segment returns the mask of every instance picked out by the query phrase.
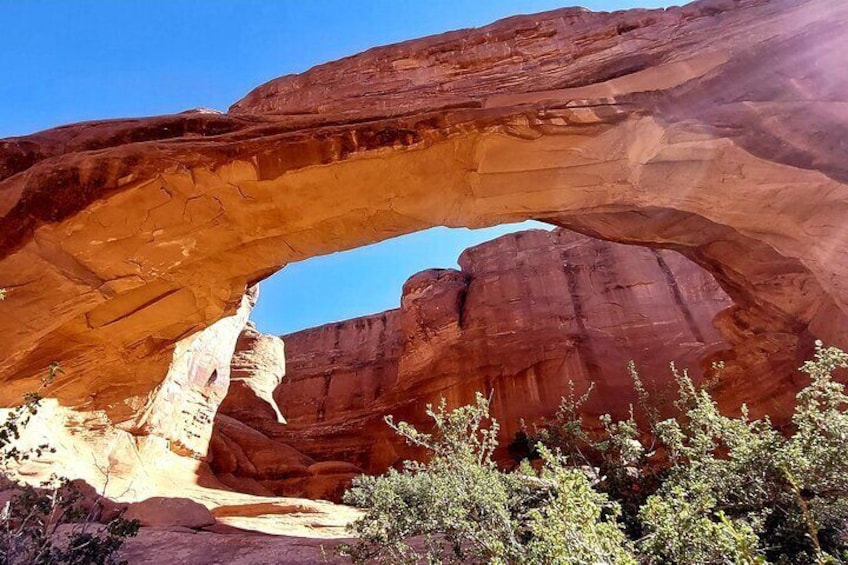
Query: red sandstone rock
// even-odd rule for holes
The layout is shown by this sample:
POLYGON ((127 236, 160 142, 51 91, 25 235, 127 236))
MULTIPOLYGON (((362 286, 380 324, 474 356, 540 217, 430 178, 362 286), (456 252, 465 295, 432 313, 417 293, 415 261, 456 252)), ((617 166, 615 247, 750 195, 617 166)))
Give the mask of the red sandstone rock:
POLYGON ((280 423, 286 423, 273 397, 273 392, 280 383, 285 374, 285 351, 283 342, 278 337, 265 335, 257 331, 251 322, 248 327, 244 329, 238 339, 232 361, 229 391, 224 401, 225 412, 240 421, 248 423, 255 419, 274 419, 280 423))
MULTIPOLYGON (((170 370, 189 357, 176 345, 236 311, 246 289, 287 263, 438 225, 474 227, 535 218, 606 239, 677 250, 712 273, 737 306, 720 319, 729 371, 719 390, 725 405, 747 401, 756 412, 785 408, 801 383, 794 371, 816 337, 848 347, 848 166, 844 157, 848 128, 848 79, 843 58, 848 49, 848 4, 839 0, 705 0, 686 7, 601 14, 572 9, 512 18, 488 26, 379 48, 261 86, 224 115, 196 112, 150 118, 90 122, 0 141, 0 286, 11 291, 0 307, 0 401, 8 405, 35 388, 49 363, 60 359, 67 373, 47 394, 83 412, 79 425, 122 426, 139 442, 166 436, 174 450, 197 458, 217 391, 190 377, 191 398, 176 400, 168 383, 182 382, 170 370), (202 415, 198 424, 177 418, 182 409, 202 415)), ((383 394, 377 378, 361 389, 354 380, 326 383, 326 400, 303 411, 317 420, 351 407, 350 418, 369 418, 364 404, 383 394)), ((452 339, 453 321, 438 314, 439 331, 405 362, 403 386, 438 393, 417 365, 452 339)), ((536 352, 540 362, 503 391, 524 401, 539 372, 549 370, 548 352, 536 352)), ((337 424, 332 438, 368 428, 354 419, 337 424)), ((589 363, 575 342, 571 362, 580 369, 589 363)), ((316 398, 314 383, 292 394, 316 398)), ((348 438, 320 448, 341 451, 348 438)), ((391 443, 375 449, 392 461, 391 443)), ((386 409, 404 403, 400 391, 386 409)))
MULTIPOLYGON (((597 387, 586 412, 589 419, 606 412, 626 418, 629 403, 636 401, 626 364, 634 359, 650 387, 662 394, 672 385, 668 362, 691 368, 696 377, 702 372, 698 362, 725 347, 711 319, 732 304, 713 279, 699 267, 674 252, 604 242, 561 229, 550 232, 534 230, 507 235, 464 251, 459 260, 462 270, 428 270, 412 276, 404 285, 400 309, 305 330, 286 336, 289 373, 274 395, 289 423, 281 427, 273 418, 251 419, 249 424, 320 461, 308 469, 335 467, 325 460, 349 461, 370 472, 380 472, 411 453, 381 420, 388 412, 418 424, 428 424, 423 407, 445 397, 451 407, 472 402, 476 391, 491 395, 493 415, 501 422, 501 443, 504 448, 519 429, 519 423, 553 415, 573 379, 580 393, 593 381, 597 387)), ((219 414, 225 431, 232 404, 228 397, 219 414)), ((306 487, 298 494, 311 495, 306 487)))
MULTIPOLYGON (((268 437, 262 433, 222 413, 215 420, 215 430, 209 447, 209 462, 218 479, 225 485, 237 491, 264 496, 273 495, 339 501, 354 476, 362 473, 362 469, 343 461, 326 461, 318 463, 289 445, 268 437)), ((251 421, 255 425, 263 423, 257 415, 251 421)), ((280 425, 272 413, 267 419, 280 425)), ((261 340, 241 341, 252 344, 261 343, 261 340)), ((237 389, 235 399, 244 398, 237 389)))
MULTIPOLYGON (((227 459, 227 471, 254 478, 269 479, 291 476, 308 475, 307 467, 315 462, 313 460, 287 445, 269 438, 260 432, 226 416, 221 415, 216 420, 216 429, 227 439, 238 446, 240 451, 225 452, 227 459), (249 461, 247 468, 240 460, 236 469, 232 469, 230 454, 234 452, 244 456, 249 461)), ((215 463, 221 456, 214 450, 220 446, 212 444, 211 462, 215 463)), ((226 442, 225 447, 229 447, 230 443, 226 442)))
POLYGON ((127 541, 120 555, 134 565, 160 565, 164 563, 178 563, 182 565, 208 565, 212 563, 235 565, 344 565, 350 564, 349 558, 339 556, 335 550, 342 540, 306 538, 288 535, 271 536, 248 532, 230 531, 215 533, 202 531, 195 533, 146 528, 142 528, 138 536, 127 541))
POLYGON ((346 462, 338 461, 323 461, 314 464, 309 467, 310 474, 319 475, 352 474, 361 474, 362 470, 354 465, 346 462))
MULTIPOLYGON (((204 330, 177 343, 170 366, 163 382, 155 389, 142 412, 127 426, 137 435, 148 435, 161 437, 167 440, 172 451, 185 456, 201 459, 207 451, 214 417, 219 405, 232 389, 236 395, 245 385, 245 376, 239 364, 235 364, 238 385, 231 386, 231 369, 234 351, 254 305, 258 291, 254 287, 243 297, 235 315, 226 317, 204 330)), ((274 342, 270 337, 254 345, 250 356, 260 358, 267 354, 264 342, 274 342)), ((280 370, 284 372, 284 360, 279 362, 280 370)))
POLYGON ((73 490, 78 498, 76 499, 75 506, 88 519, 102 523, 106 523, 124 514, 128 507, 127 503, 122 503, 111 500, 100 493, 93 486, 82 480, 77 479, 69 482, 69 488, 73 490))
POLYGON ((129 520, 137 519, 142 526, 155 527, 183 527, 197 529, 215 524, 215 519, 211 512, 204 506, 190 499, 184 498, 173 498, 155 497, 140 502, 129 504, 124 517, 129 520))
POLYGON ((242 501, 216 507, 213 512, 218 524, 194 532, 183 528, 141 528, 138 536, 127 540, 120 556, 134 565, 145 563, 160 564, 164 562, 191 565, 207 565, 213 563, 256 565, 339 563, 350 562, 345 558, 338 558, 335 547, 346 538, 345 525, 361 515, 356 510, 322 502, 290 499, 259 499, 241 496, 242 501))
POLYGON ((435 225, 482 225, 525 218, 542 219, 612 239, 677 249, 712 272, 741 309, 729 322, 750 335, 728 359, 738 369, 727 390, 730 397, 768 404, 792 397, 787 375, 814 336, 842 345, 848 344, 848 234, 840 227, 848 209, 844 147, 848 123, 843 55, 848 49, 848 5, 836 0, 744 0, 732 4, 703 1, 681 8, 600 14, 570 9, 508 19, 490 26, 380 48, 261 86, 224 115, 194 112, 154 118, 79 124, 0 142, 0 283, 11 290, 0 320, 4 341, 0 371, 7 403, 32 387, 51 360, 62 359, 69 374, 55 392, 66 405, 107 409, 114 422, 132 421, 166 373, 175 343, 233 311, 246 287, 289 262, 435 225), (784 351, 762 372, 763 359, 784 351), (744 381, 740 373, 745 367, 757 370, 744 381))

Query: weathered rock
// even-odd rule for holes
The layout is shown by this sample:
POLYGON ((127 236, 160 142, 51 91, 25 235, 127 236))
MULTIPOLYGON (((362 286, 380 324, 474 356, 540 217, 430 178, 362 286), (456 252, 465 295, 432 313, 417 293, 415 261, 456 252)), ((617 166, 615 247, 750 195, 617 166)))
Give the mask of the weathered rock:
POLYGON ((225 471, 253 478, 268 479, 308 475, 307 467, 315 461, 287 445, 269 438, 260 432, 244 424, 221 414, 216 420, 216 428, 224 437, 224 444, 211 443, 211 462, 216 465, 219 459, 225 459, 226 463, 225 471), (237 465, 233 468, 231 454, 234 454, 237 465), (239 449, 233 449, 232 444, 236 445, 239 449), (224 452, 218 453, 218 448, 224 452))
POLYGON ((81 511, 83 516, 90 520, 105 523, 110 521, 123 515, 128 508, 128 504, 114 501, 104 496, 91 485, 85 481, 80 479, 69 481, 67 489, 70 489, 76 500, 74 505, 77 510, 81 511))
MULTIPOLYGON (((164 562, 185 565, 209 565, 213 564, 240 565, 341 565, 350 563, 350 559, 339 555, 336 548, 343 542, 350 543, 350 539, 324 539, 313 536, 307 537, 302 534, 272 535, 248 531, 238 528, 222 528, 221 532, 174 530, 155 528, 142 528, 137 536, 128 540, 119 555, 133 565, 159 565, 164 562)), ((305 530, 320 531, 330 529, 323 521, 315 519, 310 528, 300 528, 305 530)))
POLYGON ((273 397, 273 392, 280 383, 285 374, 285 350, 283 341, 277 337, 263 334, 257 331, 251 322, 238 338, 231 366, 230 386, 225 399, 226 407, 224 411, 237 420, 248 423, 254 419, 266 419, 270 417, 282 424, 286 423, 273 397))
POLYGON ((129 520, 139 520, 141 526, 156 527, 183 527, 197 529, 215 524, 215 519, 211 512, 204 506, 188 498, 177 498, 155 497, 139 502, 129 504, 123 517, 129 520))
MULTIPOLYGON (((231 389, 238 393, 244 385, 244 376, 237 365, 238 385, 231 387, 231 366, 237 342, 243 331, 256 300, 258 290, 252 288, 243 298, 235 315, 226 317, 206 329, 180 341, 176 345, 172 361, 164 380, 152 394, 143 412, 131 423, 130 428, 135 434, 154 435, 168 440, 170 449, 176 453, 196 458, 202 458, 209 445, 213 419, 220 404, 231 389)), ((250 356, 260 358, 265 354, 265 348, 255 343, 250 356)), ((284 359, 280 365, 284 373, 284 359)))
POLYGON ((477 227, 532 217, 612 240, 677 250, 712 273, 738 307, 721 319, 726 335, 733 336, 722 398, 728 402, 747 401, 755 411, 787 405, 798 386, 793 373, 815 337, 848 347, 848 162, 848 79, 843 58, 848 49, 848 4, 838 0, 703 0, 686 7, 598 14, 575 8, 512 18, 488 26, 376 49, 261 86, 224 115, 194 112, 154 118, 91 122, 0 141, 0 285, 11 290, 1 306, 0 399, 9 405, 36 386, 48 363, 60 359, 67 373, 49 393, 66 406, 103 411, 111 421, 133 430, 139 414, 147 414, 171 362, 176 343, 235 311, 246 288, 288 263, 438 225, 477 227))
MULTIPOLYGON (((209 463, 216 476, 224 485, 237 491, 264 496, 272 495, 341 501, 342 494, 354 476, 363 473, 361 469, 352 464, 341 461, 327 461, 318 463, 289 445, 271 438, 244 423, 229 416, 229 412, 223 412, 215 418, 215 432, 212 437, 209 450, 209 463)), ((244 397, 237 388, 234 397, 225 405, 236 406, 235 414, 246 412, 234 403, 244 397)), ((263 419, 256 413, 250 421, 255 427, 262 427, 263 419)), ((281 425, 271 413, 266 419, 277 425, 281 425)), ((262 343, 262 340, 244 340, 249 344, 262 343)))
MULTIPOLYGON (((103 496, 93 486, 82 480, 75 479, 62 486, 57 493, 65 500, 72 500, 73 511, 89 522, 98 522, 104 524, 123 515, 129 505, 117 502, 103 496)), ((4 512, 6 507, 26 493, 18 484, 4 476, 0 476, 0 513, 4 512)), ((53 491, 42 485, 35 487, 38 493, 52 495, 53 491)))
MULTIPOLYGON (((400 309, 314 328, 286 335, 289 373, 274 394, 289 424, 280 426, 273 417, 250 419, 250 425, 320 461, 308 468, 314 474, 319 467, 353 475, 358 469, 338 469, 327 460, 349 461, 370 472, 380 472, 411 453, 381 420, 389 412, 419 425, 428 424, 423 407, 444 397, 452 407, 472 402, 477 391, 492 396, 492 412, 501 425, 501 445, 505 448, 520 428, 520 421, 552 416, 573 381, 579 395, 594 381, 596 389, 586 409, 587 422, 604 413, 626 418, 630 404, 636 400, 626 363, 634 359, 649 387, 660 397, 675 387, 667 363, 690 368, 697 379, 701 374, 700 362, 726 347, 711 320, 732 303, 708 273, 675 252, 614 244, 560 229, 552 231, 534 230, 510 234, 466 250, 459 259, 462 270, 428 270, 412 276, 404 286, 400 309)), ((228 397, 219 414, 221 434, 227 433, 231 404, 228 397)), ((305 488, 296 495, 311 496, 305 488)))

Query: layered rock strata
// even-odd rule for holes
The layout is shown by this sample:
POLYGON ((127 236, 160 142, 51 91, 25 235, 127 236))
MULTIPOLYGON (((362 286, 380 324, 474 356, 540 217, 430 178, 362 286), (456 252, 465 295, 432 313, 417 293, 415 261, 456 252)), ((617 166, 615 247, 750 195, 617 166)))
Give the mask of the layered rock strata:
MULTIPOLYGON (((514 233, 466 250, 458 260, 462 270, 436 269, 415 274, 405 283, 399 309, 313 328, 283 336, 287 350, 287 375, 272 394, 288 423, 281 426, 261 400, 232 390, 219 410, 211 466, 220 476, 234 474, 259 482, 278 495, 292 494, 285 481, 294 476, 307 477, 314 461, 342 461, 372 473, 382 472, 401 458, 414 455, 382 420, 387 413, 422 426, 428 424, 423 407, 445 398, 450 408, 473 402, 476 391, 492 398, 492 413, 501 425, 500 444, 505 448, 519 430, 521 418, 529 422, 553 415, 573 382, 578 396, 593 382, 596 388, 584 411, 588 423, 604 412, 626 418, 630 404, 636 400, 627 364, 633 359, 658 403, 674 386, 668 363, 690 368, 697 379, 703 372, 699 364, 727 347, 711 321, 732 302, 709 274, 676 252, 604 242, 562 229, 552 231, 536 230, 514 233), (279 444, 274 461, 267 464, 264 454, 250 455, 260 436, 262 444, 279 444), (280 466, 280 460, 292 460, 291 447, 309 456, 309 461, 280 466), (234 463, 242 452, 250 463, 234 463)), ((506 462, 508 452, 502 448, 497 457, 506 462)))
POLYGON ((83 123, 0 141, 0 286, 10 289, 0 317, 2 402, 10 404, 35 387, 48 364, 61 360, 67 373, 48 393, 66 407, 103 413, 110 424, 133 428, 140 414, 149 414, 179 342, 236 311, 246 288, 288 263, 438 225, 475 227, 531 218, 564 226, 605 239, 676 250, 709 271, 737 305, 719 321, 731 347, 720 398, 748 401, 755 413, 787 406, 801 383, 794 372, 815 337, 848 347, 848 166, 844 158, 848 136, 848 75, 844 71, 848 40, 848 4, 839 0, 703 0, 683 7, 608 13, 571 9, 510 18, 479 29, 460 31, 375 49, 262 85, 223 114, 196 111, 168 116, 83 123))

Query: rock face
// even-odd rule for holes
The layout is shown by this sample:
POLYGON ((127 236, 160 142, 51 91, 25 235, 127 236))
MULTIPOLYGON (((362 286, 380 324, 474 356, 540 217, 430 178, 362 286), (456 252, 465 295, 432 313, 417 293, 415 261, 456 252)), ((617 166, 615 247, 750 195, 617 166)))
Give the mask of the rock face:
MULTIPOLYGON (((219 481, 228 487, 237 491, 262 496, 282 496, 339 501, 353 477, 363 473, 362 469, 351 463, 327 460, 319 463, 288 444, 269 436, 253 427, 220 413, 215 420, 215 426, 208 453, 211 468, 219 481)), ((273 418, 265 422, 259 419, 257 427, 268 427, 272 429, 280 424, 273 418)))
POLYGON ((273 393, 285 375, 285 349, 283 341, 278 337, 261 334, 250 321, 238 338, 232 360, 229 389, 223 407, 225 412, 242 421, 256 417, 270 418, 284 425, 285 421, 273 397, 273 393))
POLYGON ((49 362, 61 360, 67 374, 48 393, 65 406, 104 413, 110 424, 133 428, 140 414, 147 414, 172 361, 176 343, 235 311, 246 289, 287 263, 438 225, 476 227, 533 218, 608 239, 676 250, 709 271, 737 305, 720 322, 731 349, 722 399, 748 402, 755 412, 787 405, 798 386, 793 373, 815 337, 848 347, 848 162, 848 79, 843 58, 848 49, 848 4, 840 0, 702 0, 685 7, 606 14, 570 9, 508 19, 488 26, 375 49, 261 86, 224 114, 194 112, 150 118, 84 123, 0 141, 0 285, 11 290, 0 315, 2 401, 9 405, 34 388, 49 362))
POLYGON ((220 482, 237 491, 263 496, 281 495, 340 501, 342 494, 354 476, 362 473, 362 469, 341 461, 324 461, 319 463, 291 446, 260 431, 269 423, 273 427, 285 425, 286 421, 281 413, 274 395, 285 374, 285 348, 281 338, 262 334, 249 322, 239 337, 233 357, 229 392, 220 404, 213 433, 204 457, 210 464, 220 482))
MULTIPOLYGON (((231 392, 220 409, 215 436, 241 447, 240 439, 230 432, 233 416, 262 434, 321 461, 342 460, 377 474, 411 453, 381 420, 388 412, 417 424, 425 424, 424 406, 445 397, 450 408, 472 402, 477 391, 491 396, 493 416, 501 423, 501 447, 506 447, 519 429, 519 423, 553 415, 573 380, 579 395, 594 381, 597 389, 586 408, 588 419, 607 412, 623 418, 635 397, 626 364, 634 359, 649 387, 661 395, 674 385, 667 364, 672 361, 700 376, 699 362, 727 347, 712 324, 713 317, 733 304, 708 273, 675 252, 609 243, 561 229, 517 232, 466 250, 459 259, 462 270, 428 270, 412 276, 404 286, 400 309, 305 330, 284 336, 288 353, 288 373, 273 394, 289 424, 281 425, 255 401, 237 408, 239 392, 231 392)), ((252 458, 255 467, 246 476, 280 479, 305 470, 263 466, 252 458)), ((214 454, 211 468, 220 472, 222 464, 214 454)))
POLYGON ((197 529, 210 526, 215 524, 215 518, 208 508, 188 498, 175 498, 156 497, 129 504, 124 517, 129 520, 138 520, 141 526, 152 527, 181 527, 197 529))
MULTIPOLYGON (((264 375, 259 375, 254 379, 245 379, 233 357, 235 349, 255 303, 257 291, 254 287, 243 297, 236 314, 220 320, 208 328, 176 343, 172 361, 164 380, 151 395, 151 399, 129 430, 134 434, 160 437, 167 440, 171 451, 198 459, 203 458, 209 444, 213 419, 220 404, 231 389, 236 394, 248 385, 261 389, 264 375), (231 364, 234 364, 235 379, 231 379, 231 364)), ((263 344, 275 341, 269 338, 253 345, 249 356, 260 359, 269 354, 263 344)), ((284 375, 284 357, 280 368, 284 375)))

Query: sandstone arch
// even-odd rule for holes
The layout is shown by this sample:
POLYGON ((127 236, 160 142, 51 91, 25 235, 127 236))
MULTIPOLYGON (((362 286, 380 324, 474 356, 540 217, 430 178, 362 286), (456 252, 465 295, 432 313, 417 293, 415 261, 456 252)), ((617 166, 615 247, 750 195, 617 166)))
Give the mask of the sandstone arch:
POLYGON ((792 390, 779 385, 812 337, 848 345, 848 167, 844 160, 848 130, 848 79, 843 60, 848 48, 848 6, 836 0, 704 0, 683 8, 601 14, 572 9, 508 19, 478 30, 457 32, 373 50, 263 85, 223 114, 195 112, 155 118, 86 123, 0 141, 0 286, 10 289, 10 301, 3 304, 2 399, 13 402, 51 360, 62 359, 69 376, 51 392, 65 405, 106 410, 113 422, 133 422, 168 368, 174 343, 234 311, 246 288, 287 263, 436 225, 472 227, 535 218, 611 240, 677 249, 709 270, 738 304, 719 321, 736 349, 731 359, 755 377, 727 384, 755 403, 792 390))

